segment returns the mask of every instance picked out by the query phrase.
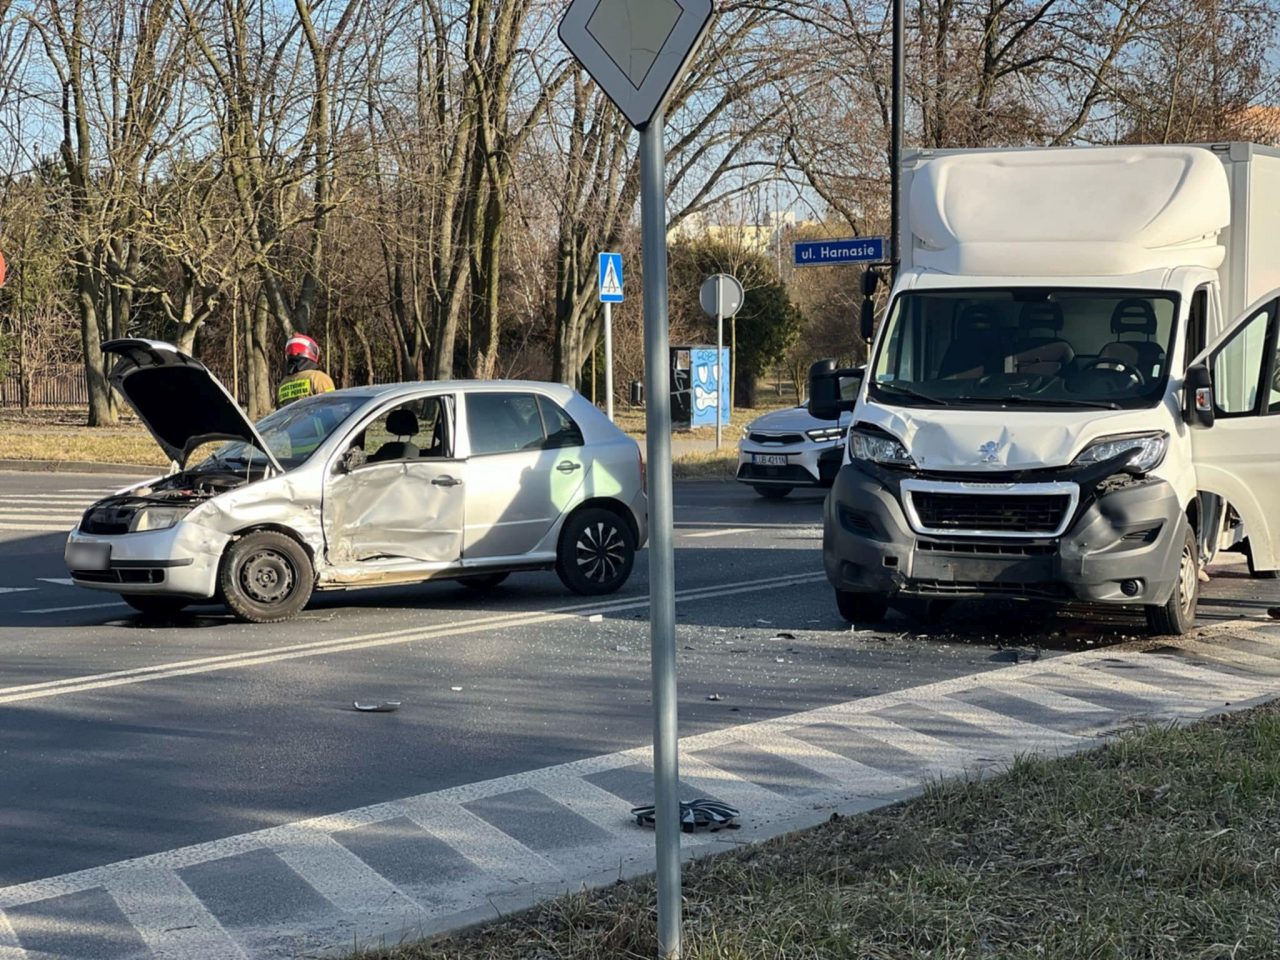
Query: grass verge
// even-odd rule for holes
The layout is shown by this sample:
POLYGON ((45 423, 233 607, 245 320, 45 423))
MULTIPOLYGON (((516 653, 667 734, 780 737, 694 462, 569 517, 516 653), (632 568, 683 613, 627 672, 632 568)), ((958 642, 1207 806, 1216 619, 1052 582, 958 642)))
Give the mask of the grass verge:
POLYGON ((0 459, 133 464, 165 466, 168 461, 147 430, 135 421, 112 427, 92 428, 84 426, 84 411, 54 411, 38 411, 29 415, 7 414, 0 418, 0 459))
MULTIPOLYGON (((690 865, 685 869, 685 960, 807 958, 1196 958, 1276 957, 1280 950, 1280 709, 1275 704, 1183 728, 1152 728, 1131 733, 1096 751, 1057 760, 1022 759, 1004 776, 934 785, 916 800, 860 817, 836 818, 820 827, 690 865)), ((644 879, 556 900, 533 912, 462 936, 359 955, 384 960, 616 960, 654 956, 653 885, 644 879)))
POLYGON ((730 451, 693 451, 674 456, 672 467, 674 480, 700 479, 731 480, 735 477, 738 463, 737 450, 730 451))

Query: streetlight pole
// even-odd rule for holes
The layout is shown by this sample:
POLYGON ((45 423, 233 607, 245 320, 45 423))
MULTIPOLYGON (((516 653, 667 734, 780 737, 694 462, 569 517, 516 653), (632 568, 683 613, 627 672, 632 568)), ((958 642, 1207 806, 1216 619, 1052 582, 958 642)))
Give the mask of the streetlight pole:
POLYGON ((890 258, 895 277, 900 262, 901 166, 903 145, 904 99, 904 40, 905 0, 893 0, 892 23, 892 100, 890 165, 891 207, 890 258))

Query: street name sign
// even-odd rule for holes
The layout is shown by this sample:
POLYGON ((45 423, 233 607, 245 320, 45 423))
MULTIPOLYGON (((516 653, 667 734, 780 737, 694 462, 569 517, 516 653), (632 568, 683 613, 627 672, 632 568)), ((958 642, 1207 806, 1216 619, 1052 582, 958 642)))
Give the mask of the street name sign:
POLYGON ((796 267, 858 263, 884 263, 886 241, 884 237, 858 237, 826 240, 796 242, 793 246, 793 262, 796 267))

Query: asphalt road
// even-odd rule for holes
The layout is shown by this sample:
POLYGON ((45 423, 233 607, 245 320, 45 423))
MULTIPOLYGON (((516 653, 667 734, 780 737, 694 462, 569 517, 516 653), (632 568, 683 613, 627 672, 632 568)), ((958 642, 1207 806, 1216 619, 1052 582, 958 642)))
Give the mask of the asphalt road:
MULTIPOLYGON (((0 887, 408 795, 438 790, 645 744, 650 741, 646 553, 624 592, 593 604, 568 594, 551 573, 518 575, 487 596, 450 583, 319 595, 302 618, 279 626, 237 624, 218 606, 199 607, 165 625, 145 621, 112 596, 63 583, 62 534, 87 503, 128 478, 0 473, 0 809, 0 887), (396 713, 364 714, 351 709, 353 701, 401 700, 396 713)), ((1103 624, 1012 605, 960 605, 933 628, 897 616, 878 631, 850 631, 838 617, 821 569, 820 496, 766 502, 735 484, 691 483, 677 486, 677 574, 682 736, 1006 666, 1018 656, 1055 654, 1126 639, 1138 631, 1138 621, 1120 617, 1103 624)), ((1277 588, 1229 569, 1216 571, 1201 611, 1208 620, 1258 615, 1277 588)))

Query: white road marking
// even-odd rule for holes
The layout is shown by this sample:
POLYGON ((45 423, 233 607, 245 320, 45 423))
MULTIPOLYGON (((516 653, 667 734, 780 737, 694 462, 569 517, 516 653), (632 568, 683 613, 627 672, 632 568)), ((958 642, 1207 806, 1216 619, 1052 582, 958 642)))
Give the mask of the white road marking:
MULTIPOLYGON (((424 628, 414 628, 278 647, 273 649, 170 662, 144 667, 4 688, 0 688, 0 703, 8 703, 170 678, 264 664, 331 653, 462 636, 503 626, 538 625, 577 617, 585 611, 611 613, 648 607, 648 597, 634 600, 579 604, 543 612, 522 611, 424 628)), ((678 591, 676 601, 707 599, 793 586, 824 579, 823 575, 805 574, 678 591)), ((121 604, 104 604, 22 611, 30 614, 58 612, 121 604)))
POLYGON ((390 911, 402 915, 417 913, 422 907, 405 896, 389 881, 331 836, 318 830, 295 827, 285 841, 272 845, 272 850, 311 886, 340 910, 360 916, 375 915, 390 911))
POLYGON ((36 578, 41 582, 42 582, 71 587, 77 586, 74 580, 70 578, 36 578))
POLYGON ((442 803, 428 795, 401 800, 396 804, 407 818, 446 843, 484 871, 513 883, 535 883, 558 879, 560 872, 556 866, 485 820, 472 813, 457 803, 442 803))
POLYGON ((708 538, 733 535, 754 532, 754 528, 742 527, 731 527, 729 528, 688 533, 681 533, 682 536, 688 538, 708 538))
POLYGON ((134 868, 121 871, 109 879, 106 888, 125 916, 135 928, 158 960, 188 960, 193 957, 216 957, 228 960, 243 960, 246 955, 216 919, 173 870, 134 868))
POLYGON ((59 533, 66 534, 71 531, 73 525, 60 524, 12 523, 0 522, 0 531, 32 533, 59 533))
POLYGON ((0 960, 27 960, 28 955, 26 951, 21 945, 10 922, 2 911, 0 911, 0 960))
POLYGON ((95 609, 113 608, 126 605, 121 601, 89 604, 32 609, 19 611, 20 614, 36 615, 95 609))
POLYGON ((29 587, 0 587, 0 594, 5 594, 36 591, 35 590, 39 588, 29 587))

